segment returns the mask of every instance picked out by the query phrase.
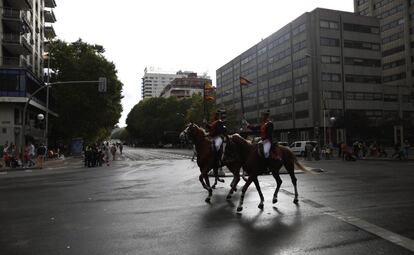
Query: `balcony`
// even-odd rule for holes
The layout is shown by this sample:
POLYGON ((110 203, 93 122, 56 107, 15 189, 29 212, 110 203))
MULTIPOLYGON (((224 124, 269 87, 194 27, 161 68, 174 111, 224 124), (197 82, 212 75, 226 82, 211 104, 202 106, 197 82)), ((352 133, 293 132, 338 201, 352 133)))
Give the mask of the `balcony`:
POLYGON ((56 7, 56 3, 55 0, 45 0, 45 7, 50 8, 54 8, 56 7))
POLYGON ((45 10, 44 12, 44 16, 45 22, 50 23, 54 23, 56 22, 56 18, 54 14, 53 10, 45 10))
POLYGON ((3 67, 14 68, 19 67, 26 68, 30 68, 30 66, 25 58, 21 57, 2 57, 1 60, 0 66, 3 67))
POLYGON ((32 51, 32 46, 28 43, 27 39, 19 34, 7 33, 3 33, 2 36, 3 47, 8 51, 12 53, 12 54, 23 55, 29 55, 32 51))
POLYGON ((9 30, 16 33, 26 33, 30 32, 30 28, 26 14, 26 12, 20 10, 7 8, 3 8, 1 9, 0 9, 2 16, 2 18, 3 22, 8 29, 9 30))
POLYGON ((28 10, 32 9, 32 1, 30 0, 5 0, 5 2, 7 2, 10 7, 15 9, 22 10, 28 10))
POLYGON ((56 37, 56 34, 54 29, 52 25, 48 26, 45 26, 44 31, 45 37, 50 40, 51 39, 56 37))

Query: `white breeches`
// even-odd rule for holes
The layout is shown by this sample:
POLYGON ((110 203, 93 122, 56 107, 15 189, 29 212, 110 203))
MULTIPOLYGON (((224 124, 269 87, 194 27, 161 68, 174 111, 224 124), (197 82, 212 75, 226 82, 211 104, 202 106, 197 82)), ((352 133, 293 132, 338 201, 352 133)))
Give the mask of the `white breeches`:
POLYGON ((217 136, 213 138, 213 142, 217 152, 218 151, 219 151, 220 148, 223 142, 223 141, 222 137, 218 136, 217 136))
POLYGON ((259 142, 263 144, 264 154, 265 158, 269 158, 270 150, 271 146, 271 142, 267 139, 259 142))

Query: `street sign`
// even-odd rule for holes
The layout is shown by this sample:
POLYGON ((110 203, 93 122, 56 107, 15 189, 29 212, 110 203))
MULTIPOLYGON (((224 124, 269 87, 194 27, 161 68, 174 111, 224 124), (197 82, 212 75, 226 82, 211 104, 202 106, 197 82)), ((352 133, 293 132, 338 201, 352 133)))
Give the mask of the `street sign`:
POLYGON ((105 77, 100 77, 99 80, 98 91, 101 92, 106 92, 107 90, 107 78, 105 77))

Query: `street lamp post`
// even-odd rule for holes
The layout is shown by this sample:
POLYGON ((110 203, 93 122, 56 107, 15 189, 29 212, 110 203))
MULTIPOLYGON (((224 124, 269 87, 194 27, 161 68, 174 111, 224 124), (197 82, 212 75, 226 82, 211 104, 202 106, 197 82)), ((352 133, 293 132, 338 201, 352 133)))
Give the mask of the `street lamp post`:
MULTIPOLYGON (((37 93, 46 88, 47 89, 52 86, 54 85, 69 84, 74 84, 95 83, 99 83, 98 91, 102 92, 106 92, 107 82, 106 78, 104 77, 100 77, 99 80, 91 81, 70 81, 58 82, 48 83, 44 86, 39 87, 36 91, 32 93, 26 102, 23 110, 22 123, 22 130, 20 136, 20 143, 22 156, 24 153, 24 147, 25 140, 24 142, 26 123, 26 119, 27 109, 30 102, 37 93)), ((47 107, 47 114, 49 110, 47 107)))

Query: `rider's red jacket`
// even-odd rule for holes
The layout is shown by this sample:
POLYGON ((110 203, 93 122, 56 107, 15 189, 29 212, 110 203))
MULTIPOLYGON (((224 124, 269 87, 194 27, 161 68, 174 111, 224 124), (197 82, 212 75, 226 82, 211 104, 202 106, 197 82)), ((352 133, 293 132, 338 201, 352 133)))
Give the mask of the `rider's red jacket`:
POLYGON ((265 120, 267 121, 263 121, 260 125, 255 126, 251 125, 248 125, 248 128, 255 131, 260 131, 260 134, 261 140, 265 140, 268 139, 271 143, 273 140, 273 127, 274 129, 273 123, 269 120, 265 120))
POLYGON ((209 136, 211 137, 215 137, 224 134, 225 130, 223 121, 219 119, 217 120, 216 120, 209 125, 207 125, 207 127, 209 131, 209 136))

